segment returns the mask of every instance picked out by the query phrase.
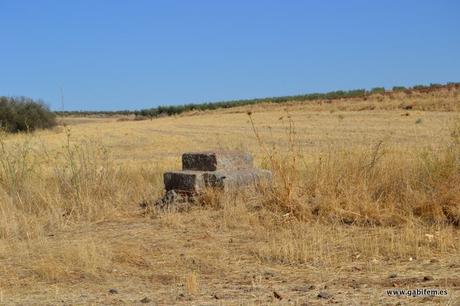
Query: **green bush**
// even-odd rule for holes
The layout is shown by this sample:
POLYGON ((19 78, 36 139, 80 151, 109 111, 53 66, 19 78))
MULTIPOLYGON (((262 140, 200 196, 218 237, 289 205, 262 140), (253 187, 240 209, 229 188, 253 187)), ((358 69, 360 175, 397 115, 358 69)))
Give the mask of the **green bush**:
POLYGON ((376 88, 372 88, 370 92, 372 94, 384 94, 385 92, 385 88, 383 87, 374 87, 376 88))
POLYGON ((395 86, 391 89, 394 91, 403 91, 407 90, 407 88, 403 86, 395 86))
POLYGON ((49 110, 49 108, 40 101, 35 101, 29 98, 23 97, 8 97, 0 96, 0 128, 8 132, 33 131, 37 129, 43 129, 50 128, 56 125, 55 114, 49 110))
POLYGON ((430 88, 428 87, 430 86, 420 85, 416 85, 412 87, 413 89, 418 90, 422 90, 430 88))

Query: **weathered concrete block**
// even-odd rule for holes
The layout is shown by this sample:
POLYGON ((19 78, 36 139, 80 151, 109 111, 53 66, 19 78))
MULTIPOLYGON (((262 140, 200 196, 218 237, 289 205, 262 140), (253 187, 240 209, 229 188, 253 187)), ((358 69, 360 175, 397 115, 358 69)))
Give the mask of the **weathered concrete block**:
POLYGON ((266 182, 271 182, 272 178, 272 174, 269 170, 255 169, 245 169, 247 170, 228 171, 224 171, 204 172, 204 179, 206 187, 211 187, 220 188, 226 191, 235 190, 242 187, 253 187, 261 183, 266 182))
POLYGON ((218 151, 216 152, 206 152, 184 153, 182 156, 182 169, 185 170, 207 171, 226 170, 232 170, 249 169, 253 168, 253 159, 251 155, 245 152, 237 151, 218 151))
POLYGON ((178 192, 195 193, 199 192, 206 187, 203 172, 197 171, 173 171, 164 173, 164 180, 165 190, 168 191, 173 190, 178 192))

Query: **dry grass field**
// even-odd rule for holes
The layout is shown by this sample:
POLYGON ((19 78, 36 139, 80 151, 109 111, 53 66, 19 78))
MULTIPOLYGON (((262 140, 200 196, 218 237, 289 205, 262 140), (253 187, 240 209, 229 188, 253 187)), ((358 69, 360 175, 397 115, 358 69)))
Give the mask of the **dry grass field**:
POLYGON ((426 93, 377 95, 365 99, 258 105, 140 121, 111 118, 64 118, 62 125, 53 130, 17 135, 2 135, 0 139, 0 305, 135 305, 139 304, 182 305, 321 305, 326 304, 383 305, 433 304, 460 305, 460 89, 450 88, 426 93), (274 171, 274 185, 227 195, 209 191, 197 205, 187 212, 157 212, 152 205, 162 193, 162 173, 169 169, 179 169, 181 152, 217 149, 245 149, 255 156, 256 165, 274 171), (446 289, 449 295, 442 297, 388 297, 386 289, 446 289))

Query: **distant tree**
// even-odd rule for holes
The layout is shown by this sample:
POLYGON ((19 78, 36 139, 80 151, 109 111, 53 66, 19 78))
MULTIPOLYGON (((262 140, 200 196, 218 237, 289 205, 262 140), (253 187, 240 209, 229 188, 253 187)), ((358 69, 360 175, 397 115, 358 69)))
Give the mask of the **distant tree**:
POLYGON ((403 86, 395 86, 391 89, 394 91, 403 91, 407 90, 407 88, 403 86))
POLYGON ((376 88, 372 88, 370 92, 372 94, 384 94, 385 92, 385 88, 383 87, 374 87, 376 88))

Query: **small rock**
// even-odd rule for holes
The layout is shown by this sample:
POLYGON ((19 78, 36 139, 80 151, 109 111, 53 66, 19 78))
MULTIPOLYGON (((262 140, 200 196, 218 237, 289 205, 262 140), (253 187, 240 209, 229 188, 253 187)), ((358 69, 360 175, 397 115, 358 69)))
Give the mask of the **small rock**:
POLYGON ((118 293, 117 289, 112 288, 107 291, 111 294, 117 294, 118 293))
POLYGON ((181 300, 185 298, 185 294, 181 293, 180 293, 177 298, 177 299, 181 300))
POLYGON ((397 274, 395 273, 393 273, 389 275, 388 278, 396 278, 397 276, 397 274))
POLYGON ((355 289, 359 289, 361 285, 354 280, 352 280, 352 283, 350 285, 351 288, 355 289))
POLYGON ((278 292, 274 291, 273 292, 274 297, 280 300, 283 298, 278 292))
POLYGON ((439 260, 437 259, 432 259, 431 258, 430 263, 439 263, 439 260))
POLYGON ((321 291, 317 296, 318 298, 329 299, 333 296, 329 293, 324 291, 321 291))
POLYGON ((310 285, 312 286, 300 286, 293 288, 293 291, 303 292, 307 292, 315 288, 314 285, 310 285))
POLYGON ((211 296, 215 299, 220 299, 220 296, 216 293, 215 293, 211 296))
POLYGON ((268 279, 275 276, 275 273, 274 273, 270 271, 267 271, 263 273, 265 279, 268 279))
POLYGON ((402 108, 406 110, 410 110, 413 109, 413 105, 409 105, 405 104, 407 105, 402 105, 402 108))
POLYGON ((424 276, 423 281, 432 281, 434 278, 431 276, 424 276))
POLYGON ((151 299, 147 297, 145 297, 139 301, 142 303, 150 303, 151 301, 151 299))

